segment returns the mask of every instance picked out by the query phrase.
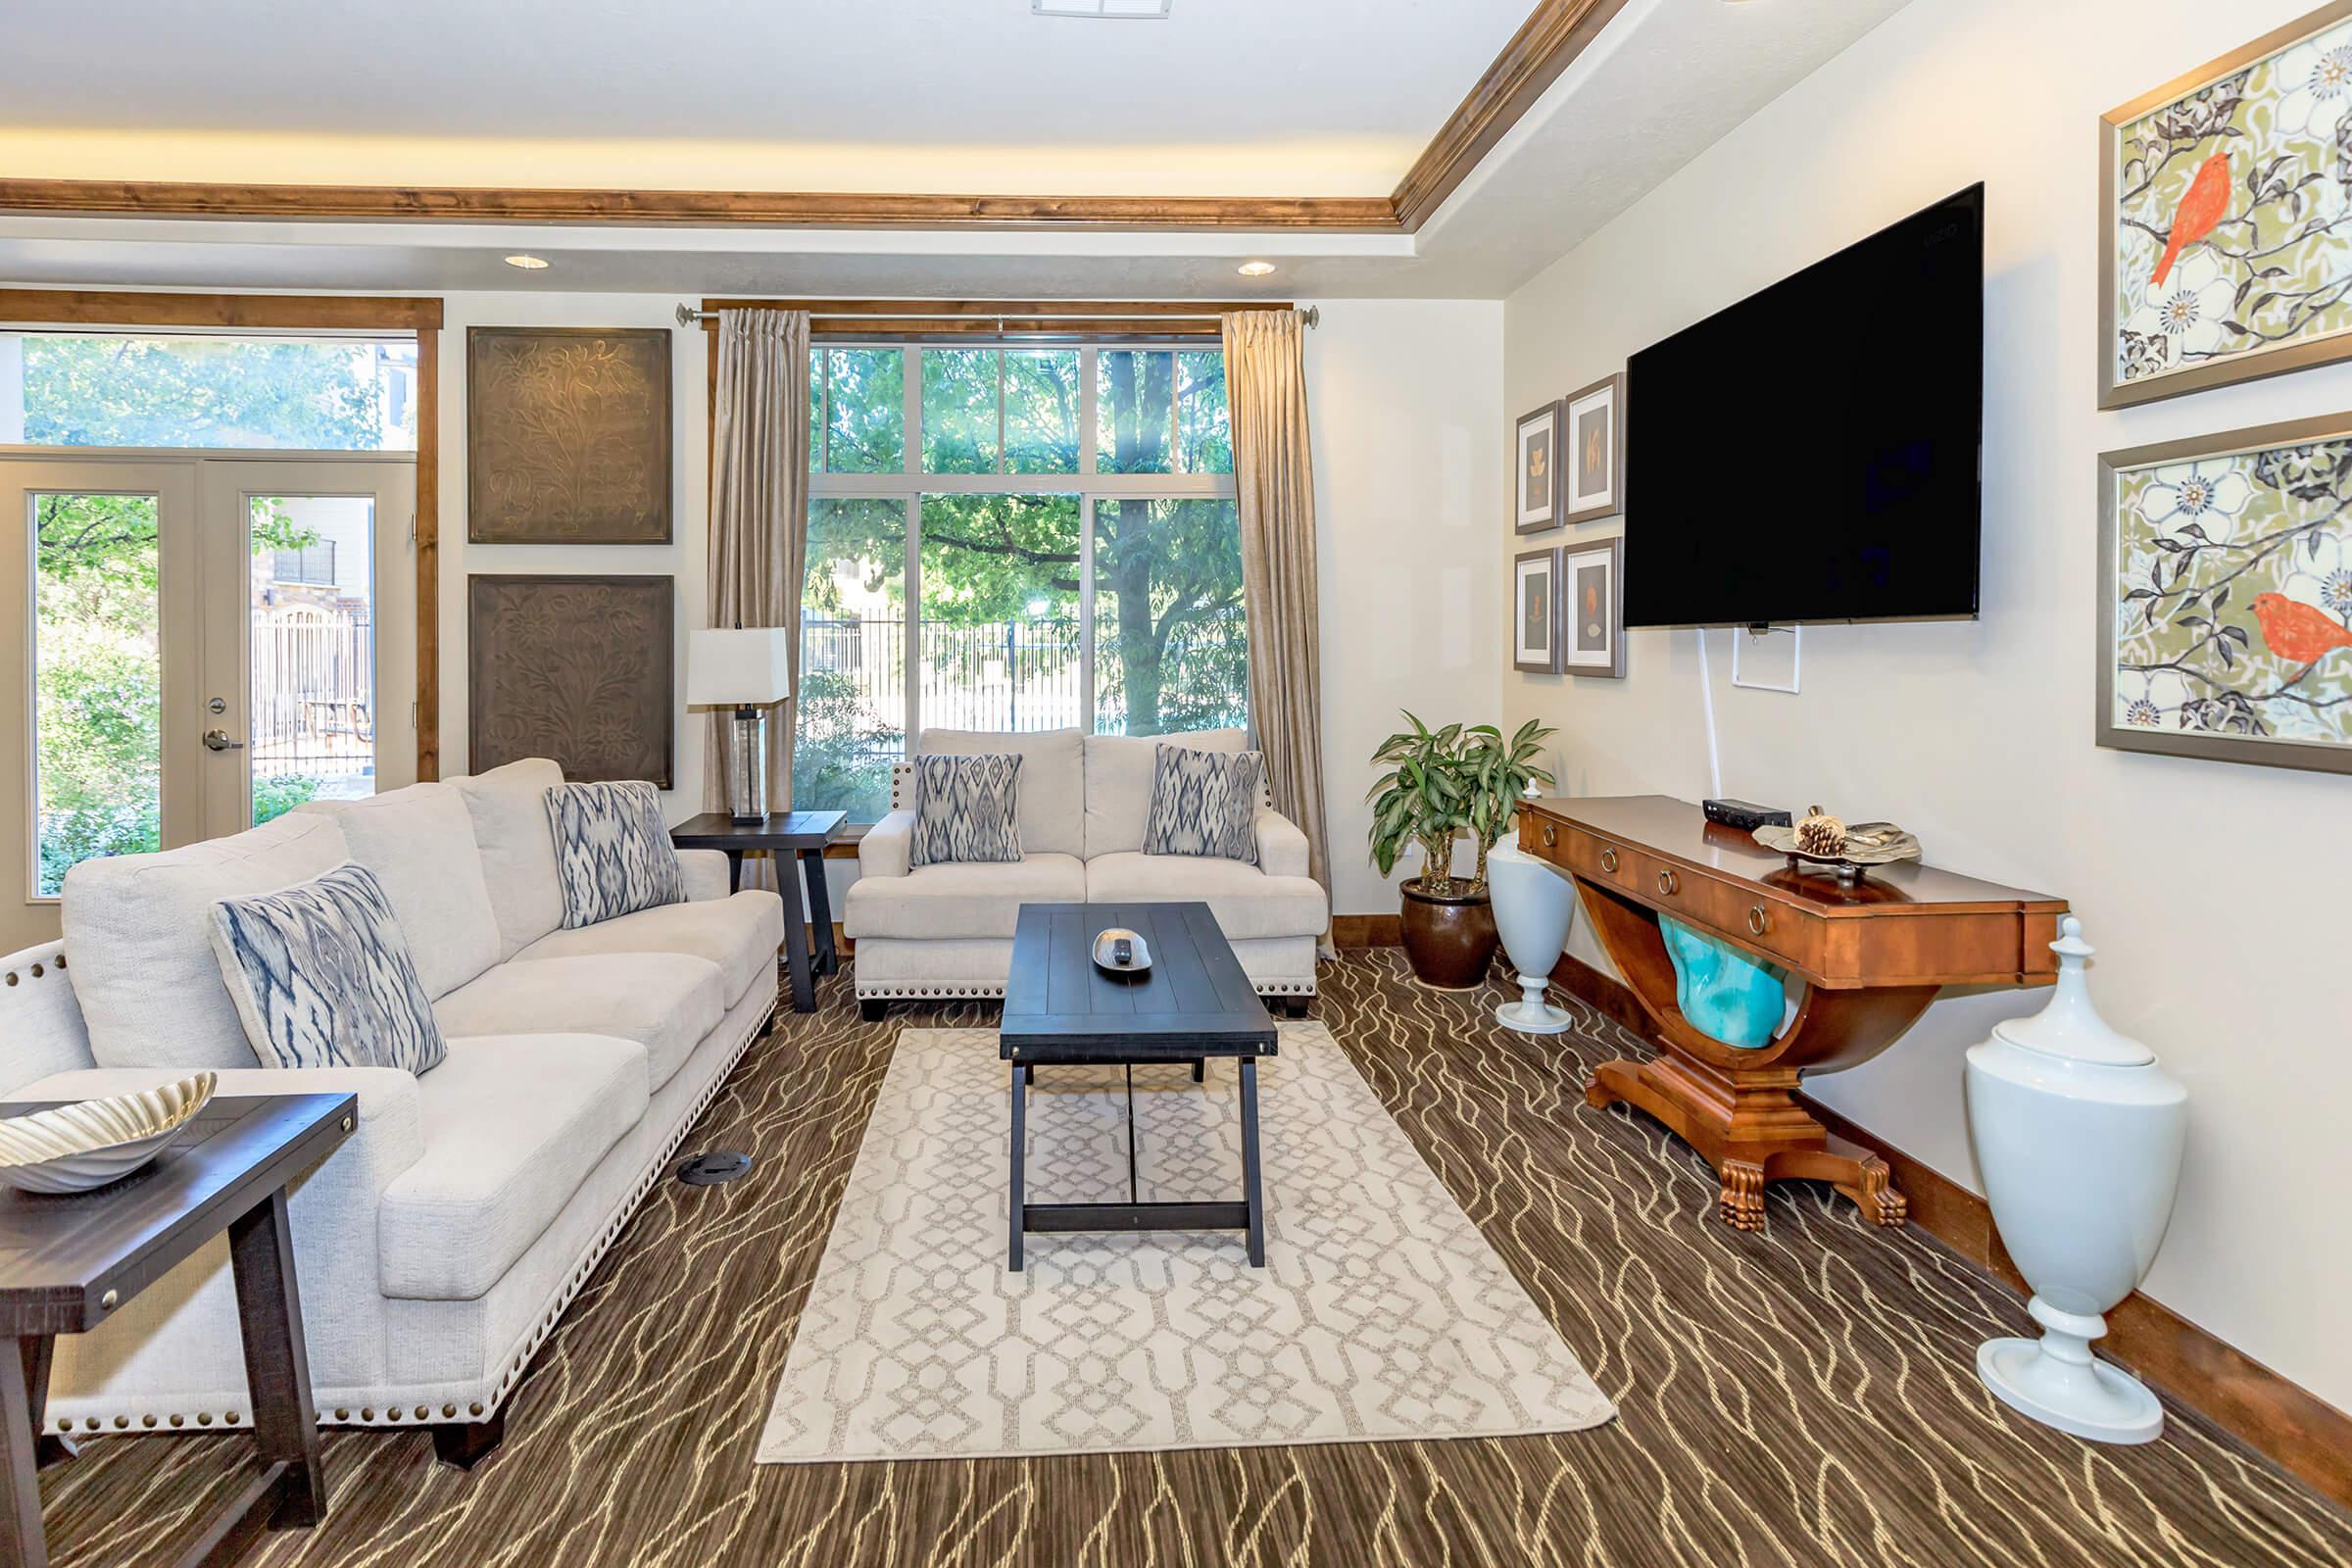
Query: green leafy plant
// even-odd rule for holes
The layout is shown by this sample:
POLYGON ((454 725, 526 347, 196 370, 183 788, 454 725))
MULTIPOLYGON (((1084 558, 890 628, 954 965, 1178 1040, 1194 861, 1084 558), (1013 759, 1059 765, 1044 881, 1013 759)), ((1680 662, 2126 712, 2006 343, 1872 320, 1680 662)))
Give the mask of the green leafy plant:
POLYGON ((1419 844, 1424 857, 1423 890, 1440 898, 1475 896, 1485 890, 1487 853, 1510 830, 1517 804, 1532 783, 1551 785, 1553 776, 1536 763, 1543 741, 1557 732, 1531 719, 1506 741, 1496 726, 1450 724, 1433 730, 1408 710, 1403 711, 1412 729, 1390 735, 1372 755, 1372 762, 1389 767, 1366 794, 1375 811, 1368 837, 1372 858, 1384 875, 1390 874, 1409 844, 1419 844), (1478 848, 1474 876, 1464 879, 1451 875, 1452 841, 1467 830, 1478 848))
POLYGON ((1478 846, 1473 885, 1480 889, 1486 885, 1488 853, 1511 830, 1518 806, 1533 785, 1553 786, 1554 776, 1536 762, 1544 743, 1557 731, 1530 718, 1506 741, 1496 726, 1477 725, 1465 730, 1464 760, 1470 795, 1467 825, 1478 846))

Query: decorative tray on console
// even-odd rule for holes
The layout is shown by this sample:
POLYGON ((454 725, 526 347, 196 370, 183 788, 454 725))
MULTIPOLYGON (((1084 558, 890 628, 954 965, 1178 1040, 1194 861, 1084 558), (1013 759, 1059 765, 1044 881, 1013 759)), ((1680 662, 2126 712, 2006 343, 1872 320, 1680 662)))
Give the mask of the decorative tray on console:
POLYGON ((1846 826, 1843 852, 1833 856, 1816 854, 1798 847, 1796 830, 1790 826, 1767 825, 1754 828, 1751 836, 1757 844, 1786 856, 1792 870, 1809 865, 1830 868, 1842 883, 1856 881, 1871 867, 1921 859, 1922 848, 1915 836, 1890 822, 1867 822, 1846 826))

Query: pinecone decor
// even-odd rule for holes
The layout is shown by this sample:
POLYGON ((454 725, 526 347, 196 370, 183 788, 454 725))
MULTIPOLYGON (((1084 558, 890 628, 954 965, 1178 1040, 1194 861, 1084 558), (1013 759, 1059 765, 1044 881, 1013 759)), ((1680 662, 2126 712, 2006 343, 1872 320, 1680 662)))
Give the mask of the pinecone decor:
POLYGON ((1847 833, 1844 824, 1837 817, 1826 814, 1817 804, 1794 825, 1796 848, 1808 855, 1826 858, 1841 856, 1847 847, 1847 833))

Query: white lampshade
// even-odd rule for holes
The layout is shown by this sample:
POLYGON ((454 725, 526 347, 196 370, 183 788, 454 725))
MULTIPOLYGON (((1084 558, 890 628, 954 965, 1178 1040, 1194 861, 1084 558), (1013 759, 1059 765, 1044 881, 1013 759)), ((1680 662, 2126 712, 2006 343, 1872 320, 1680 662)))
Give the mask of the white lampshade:
POLYGON ((692 705, 760 707, 780 702, 792 694, 788 634, 783 628, 695 630, 690 633, 687 702, 692 705))

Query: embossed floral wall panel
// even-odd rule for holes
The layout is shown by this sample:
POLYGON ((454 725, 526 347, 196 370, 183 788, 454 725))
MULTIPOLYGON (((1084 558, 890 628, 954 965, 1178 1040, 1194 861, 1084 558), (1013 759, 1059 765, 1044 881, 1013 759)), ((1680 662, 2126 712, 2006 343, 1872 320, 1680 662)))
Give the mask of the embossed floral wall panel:
POLYGON ((2109 457, 2111 524, 2103 550, 2102 622, 2107 626, 2099 741, 2117 748, 2352 772, 2352 525, 2343 514, 2352 495, 2352 434, 2339 419, 2326 432, 2250 432, 2109 457))
POLYGON ((664 790, 672 787, 673 578, 665 575, 475 575, 468 578, 469 770, 479 772, 522 758, 552 757, 571 781, 649 780, 664 790))
POLYGON ((586 544, 663 544, 671 538, 670 332, 665 330, 475 326, 468 330, 468 539, 475 543, 586 544))
MULTIPOLYGON (((2112 328, 2102 371, 2103 400, 2110 406, 2174 395, 2352 355, 2352 155, 2343 138, 2352 130, 2352 5, 2337 3, 2311 14, 2282 41, 2270 35, 2104 118, 2109 234, 2103 309, 2112 328)), ((2250 25, 2267 9, 2248 8, 2250 25)))

